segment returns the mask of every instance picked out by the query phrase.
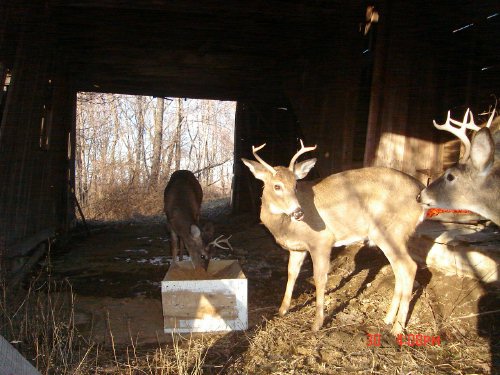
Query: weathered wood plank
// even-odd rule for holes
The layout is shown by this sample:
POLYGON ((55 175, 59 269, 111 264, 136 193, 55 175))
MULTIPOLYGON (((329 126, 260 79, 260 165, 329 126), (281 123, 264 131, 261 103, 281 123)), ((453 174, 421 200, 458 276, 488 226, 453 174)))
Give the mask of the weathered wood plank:
POLYGON ((0 335, 0 374, 5 375, 40 375, 36 368, 27 361, 7 340, 0 335))
POLYGON ((162 283, 162 301, 164 320, 164 332, 198 332, 238 330, 247 328, 248 313, 247 308, 247 281, 237 261, 223 260, 217 261, 211 260, 208 267, 207 271, 200 269, 193 269, 191 262, 179 262, 170 267, 162 283))
POLYGON ((435 221, 426 221, 418 227, 416 237, 410 242, 411 254, 418 262, 439 270, 447 274, 475 278, 487 283, 500 282, 498 266, 500 262, 500 231, 492 227, 486 228, 476 225, 449 223, 443 223, 435 221))

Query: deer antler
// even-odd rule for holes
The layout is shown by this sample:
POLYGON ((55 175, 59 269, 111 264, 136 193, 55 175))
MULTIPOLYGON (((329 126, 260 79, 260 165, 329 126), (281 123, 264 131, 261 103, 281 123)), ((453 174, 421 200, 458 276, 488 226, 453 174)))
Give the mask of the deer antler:
POLYGON ((266 143, 265 143, 258 147, 252 146, 252 152, 256 160, 272 173, 274 176, 277 172, 273 167, 268 164, 261 158, 257 155, 257 151, 261 150, 262 148, 266 146, 266 143))
MULTIPOLYGON (((468 159, 470 155, 471 143, 466 133, 466 129, 477 131, 481 128, 475 124, 472 113, 468 108, 462 122, 455 120, 451 119, 450 115, 450 111, 448 111, 447 118, 446 122, 441 125, 437 124, 433 119, 434 126, 438 129, 447 131, 453 134, 461 140, 465 147, 464 154, 461 159, 464 161, 468 159), (457 127, 452 125, 457 125, 457 127)), ((492 119, 491 116, 487 126, 491 125, 492 119)))
POLYGON ((209 246, 213 246, 221 249, 234 251, 229 241, 229 239, 233 236, 231 235, 226 238, 222 238, 225 236, 221 235, 207 245, 209 246), (228 247, 224 247, 220 244, 226 244, 227 246, 228 247))
POLYGON ((495 117, 495 110, 493 110, 489 119, 488 120, 488 121, 485 127, 490 128, 491 125, 494 117, 495 117))
POLYGON ((304 147, 304 145, 302 139, 300 140, 301 146, 301 148, 292 158, 289 165, 289 170, 293 172, 295 163, 300 155, 304 154, 305 153, 316 149, 317 145, 310 147, 304 147))

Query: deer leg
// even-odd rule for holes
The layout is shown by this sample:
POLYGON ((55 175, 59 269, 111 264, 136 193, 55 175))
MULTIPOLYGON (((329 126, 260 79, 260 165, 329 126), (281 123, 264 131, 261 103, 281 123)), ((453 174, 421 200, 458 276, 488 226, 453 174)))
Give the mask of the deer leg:
POLYGON ((316 290, 316 310, 315 319, 311 327, 312 331, 316 332, 322 327, 324 320, 324 297, 330 263, 330 252, 331 250, 328 246, 328 250, 317 251, 311 251, 311 255, 313 263, 313 271, 316 290))
POLYGON ((392 325, 391 332, 394 336, 402 333, 405 327, 412 293, 413 282, 417 267, 413 260, 408 256, 409 260, 404 257, 398 258, 395 262, 391 262, 396 281, 394 293, 390 308, 384 320, 385 324, 392 325))
POLYGON ((283 316, 287 313, 290 306, 294 286, 307 252, 305 251, 290 251, 288 266, 288 277, 286 289, 285 294, 283 298, 282 303, 279 309, 279 315, 283 316))
POLYGON ((179 250, 179 238, 175 232, 171 229, 171 246, 172 260, 175 264, 177 261, 177 257, 179 250))
POLYGON ((387 325, 392 325, 395 321, 400 304, 402 296, 402 286, 400 280, 399 270, 394 262, 390 261, 391 265, 395 278, 395 285, 393 295, 390 306, 384 319, 384 323, 387 325))
POLYGON ((183 240, 180 236, 178 239, 178 241, 179 247, 178 245, 179 252, 178 250, 179 261, 182 261, 183 259, 183 252, 185 252, 186 248, 183 240))
POLYGON ((413 259, 405 252, 404 256, 400 258, 398 264, 401 289, 401 296, 397 318, 396 322, 395 322, 391 331, 393 335, 401 334, 404 328, 405 328, 412 294, 413 286, 417 268, 417 265, 413 259))
POLYGON ((390 306, 384 321, 388 325, 392 325, 391 334, 396 335, 402 333, 405 327, 412 291, 414 278, 416 273, 417 265, 410 256, 407 251, 406 244, 397 243, 394 239, 390 243, 391 239, 387 240, 381 236, 376 240, 372 239, 383 252, 389 261, 393 270, 395 277, 395 285, 394 292, 390 306))

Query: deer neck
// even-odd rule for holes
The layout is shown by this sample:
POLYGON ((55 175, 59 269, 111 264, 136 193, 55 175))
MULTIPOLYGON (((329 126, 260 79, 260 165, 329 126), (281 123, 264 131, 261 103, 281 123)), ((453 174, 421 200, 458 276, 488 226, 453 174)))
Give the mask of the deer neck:
POLYGON ((266 227, 274 236, 278 243, 281 243, 280 239, 284 239, 290 226, 291 222, 291 217, 285 214, 278 214, 272 213, 269 207, 269 202, 262 196, 262 203, 261 207, 260 218, 262 222, 266 227))
POLYGON ((479 209, 475 210, 477 211, 471 210, 477 213, 490 220, 498 226, 500 227, 500 204, 498 201, 494 201, 488 206, 482 205, 479 209))
POLYGON ((477 198, 476 205, 472 205, 469 209, 477 213, 494 222, 498 226, 500 226, 500 200, 491 198, 500 196, 500 161, 495 161, 494 165, 490 171, 484 183, 475 194, 477 198))

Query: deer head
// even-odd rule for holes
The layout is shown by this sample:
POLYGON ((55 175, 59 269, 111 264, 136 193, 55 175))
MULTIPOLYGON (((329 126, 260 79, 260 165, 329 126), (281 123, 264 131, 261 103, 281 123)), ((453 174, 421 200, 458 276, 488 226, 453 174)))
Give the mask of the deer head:
POLYGON ((273 168, 257 155, 257 151, 261 150, 266 144, 256 147, 252 146, 252 152, 257 162, 242 158, 243 163, 247 166, 256 178, 264 182, 264 190, 262 196, 262 204, 267 206, 272 214, 285 214, 298 221, 302 220, 304 215, 296 196, 296 188, 297 180, 304 178, 317 162, 315 158, 296 163, 299 156, 307 152, 314 150, 317 146, 309 147, 305 147, 301 139, 301 148, 292 158, 288 168, 279 166, 273 168))
POLYGON ((465 147, 463 156, 458 163, 447 170, 417 196, 417 201, 425 206, 452 209, 467 209, 475 212, 499 224, 500 220, 500 206, 498 202, 500 198, 500 161, 495 159, 495 144, 490 128, 494 115, 493 113, 484 128, 475 125, 471 111, 467 110, 462 122, 451 119, 449 111, 446 123, 442 125, 434 124, 438 129, 448 131, 455 135, 461 140, 465 147), (471 142, 466 134, 467 128, 476 132, 471 142))

